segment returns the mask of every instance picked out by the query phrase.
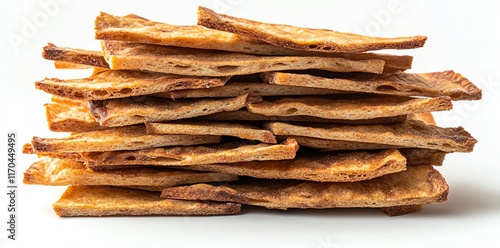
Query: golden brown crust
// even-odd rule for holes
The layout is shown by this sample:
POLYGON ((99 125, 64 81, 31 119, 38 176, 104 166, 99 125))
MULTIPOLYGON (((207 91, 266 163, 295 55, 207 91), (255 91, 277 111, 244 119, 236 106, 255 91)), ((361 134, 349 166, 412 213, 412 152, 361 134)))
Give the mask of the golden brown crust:
POLYGON ((261 143, 257 144, 241 141, 202 146, 167 147, 133 151, 98 152, 82 153, 86 166, 94 170, 113 168, 115 166, 136 165, 151 166, 149 165, 164 166, 184 166, 200 164, 230 163, 250 161, 279 160, 285 160, 294 158, 299 147, 295 140, 291 139, 287 139, 281 144, 267 144, 261 143))
POLYGON ((410 120, 403 124, 383 125, 371 125, 367 126, 361 125, 354 126, 344 125, 318 125, 313 126, 295 125, 278 122, 267 123, 266 127, 276 135, 297 136, 303 136, 323 139, 338 140, 392 145, 401 147, 422 148, 440 150, 446 152, 471 152, 474 146, 477 142, 468 132, 461 127, 453 128, 444 128, 425 124, 420 121, 410 120))
POLYGON ((77 161, 43 157, 31 165, 24 173, 24 178, 23 182, 26 184, 36 184, 57 186, 74 185, 98 185, 121 186, 159 186, 168 187, 172 186, 206 182, 232 181, 237 180, 237 176, 219 173, 212 173, 184 170, 174 170, 162 168, 135 168, 95 172, 87 169, 85 165, 77 161))
POLYGON ((82 152, 103 151, 126 150, 133 150, 150 148, 154 147, 171 146, 190 145, 216 143, 220 142, 221 136, 195 135, 163 135, 147 134, 146 129, 144 125, 130 126, 102 130, 77 133, 61 138, 47 138, 33 137, 32 144, 36 152, 82 152))
POLYGON ((219 14, 209 9, 200 6, 198 9, 198 24, 209 28, 244 35, 267 42, 274 45, 284 47, 295 50, 313 51, 329 53, 344 52, 363 52, 372 50, 389 49, 408 49, 422 47, 428 37, 422 36, 388 38, 370 37, 366 36, 323 29, 319 29, 303 28, 279 24, 270 24, 219 14))
POLYGON ((247 94, 232 98, 212 99, 183 99, 175 100, 145 96, 126 98, 95 101, 89 101, 89 110, 99 123, 104 126, 124 126, 138 124, 148 122, 156 122, 176 120, 208 115, 225 111, 234 111, 245 107, 248 102, 260 99, 248 98, 247 94))
POLYGON ((159 73, 152 73, 132 71, 125 71, 105 70, 93 74, 90 78, 74 79, 68 79, 46 78, 35 83, 36 88, 51 94, 73 99, 86 100, 101 100, 115 98, 119 98, 151 94, 176 90, 188 89, 209 88, 223 86, 229 78, 225 77, 214 78, 208 77, 190 77, 175 75, 170 75, 159 73))
POLYGON ((141 70, 183 75, 204 76, 224 76, 243 75, 271 71, 316 69, 340 72, 366 72, 379 74, 383 72, 385 62, 382 60, 351 60, 343 58, 327 57, 283 56, 260 56, 238 53, 210 50, 206 50, 133 43, 106 40, 101 42, 105 58, 112 70, 141 70))
POLYGON ((264 81, 273 84, 279 85, 324 88, 334 90, 371 93, 405 96, 423 96, 432 97, 449 96, 453 100, 477 100, 481 99, 481 90, 471 82, 460 74, 452 71, 442 71, 444 72, 424 73, 405 73, 401 72, 397 73, 379 75, 363 74, 355 74, 346 78, 332 78, 315 76, 307 74, 302 74, 279 72, 264 73, 264 81))
POLYGON ((204 164, 189 166, 190 169, 225 173, 258 178, 279 179, 291 179, 306 180, 324 182, 352 182, 372 179, 386 174, 399 172, 406 169, 406 160, 396 149, 370 152, 365 151, 343 152, 315 153, 299 153, 295 159, 291 160, 269 161, 259 161, 225 164, 204 164))
POLYGON ((206 200, 229 202, 260 206, 273 209, 304 208, 319 208, 358 207, 377 208, 407 205, 417 205, 441 202, 447 200, 448 186, 442 175, 431 166, 409 166, 406 171, 386 175, 367 181, 344 183, 325 183, 305 181, 267 180, 263 179, 247 182, 236 182, 232 184, 217 186, 213 186, 206 184, 197 184, 189 186, 183 186, 168 188, 163 190, 161 197, 173 199, 206 200))
POLYGON ((273 99, 264 99, 264 101, 249 104, 247 108, 249 112, 270 116, 312 116, 327 119, 346 119, 350 120, 369 119, 384 117, 398 116, 407 114, 449 110, 453 107, 449 97, 423 98, 417 98, 398 96, 387 96, 371 95, 367 96, 361 95, 339 95, 326 97, 310 96, 284 97, 273 99))
POLYGON ((158 123, 145 123, 147 133, 152 134, 173 134, 196 135, 212 135, 231 136, 241 138, 241 139, 256 140, 266 143, 276 144, 276 137, 268 130, 264 130, 254 125, 243 123, 224 122, 196 121, 176 121, 178 122, 158 123))
POLYGON ((91 51, 87 50, 64 47, 58 47, 52 43, 48 43, 43 49, 43 53, 42 54, 43 58, 50 60, 59 61, 70 62, 78 64, 88 65, 94 67, 109 68, 108 64, 103 57, 102 52, 98 51, 91 51))
POLYGON ((82 106, 82 105, 54 102, 45 104, 46 112, 46 117, 49 130, 56 132, 83 132, 107 129, 109 127, 100 126, 98 122, 96 122, 94 118, 90 113, 86 105, 82 106))
POLYGON ((382 211, 389 216, 399 216, 408 214, 422 210, 423 206, 424 205, 420 205, 416 204, 418 205, 409 205, 397 206, 381 208, 382 211))
POLYGON ((58 201, 52 205, 57 216, 66 217, 91 216, 113 216, 174 215, 219 215, 236 214, 240 212, 240 204, 211 203, 207 202, 189 201, 163 199, 159 197, 157 192, 139 190, 108 186, 69 186, 58 201))

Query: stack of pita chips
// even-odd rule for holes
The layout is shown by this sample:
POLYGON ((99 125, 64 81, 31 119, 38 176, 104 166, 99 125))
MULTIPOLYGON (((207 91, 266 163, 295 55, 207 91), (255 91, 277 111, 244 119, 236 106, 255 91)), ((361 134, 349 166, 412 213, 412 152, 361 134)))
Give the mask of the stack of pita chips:
POLYGON ((91 51, 47 45, 43 53, 44 58, 55 61, 56 68, 71 69, 94 68, 89 78, 69 79, 46 78, 35 83, 37 88, 53 95, 52 102, 46 104, 48 126, 52 131, 72 133, 64 138, 34 138, 24 149, 24 153, 37 154, 40 158, 25 173, 24 183, 70 187, 54 205, 55 213, 62 216, 156 215, 219 215, 239 213, 241 205, 253 205, 273 209, 306 208, 380 208, 390 215, 405 214, 419 209, 423 205, 445 201, 448 193, 447 182, 433 166, 442 165, 446 153, 471 152, 477 140, 461 127, 447 128, 436 126, 430 112, 451 110, 453 100, 480 100, 482 91, 456 72, 409 73, 404 71, 411 68, 412 57, 366 52, 371 50, 419 48, 424 45, 426 37, 375 38, 353 34, 264 23, 219 14, 200 6, 197 26, 176 26, 155 22, 133 15, 122 17, 101 13, 95 21, 96 38, 102 42, 102 51, 91 51))

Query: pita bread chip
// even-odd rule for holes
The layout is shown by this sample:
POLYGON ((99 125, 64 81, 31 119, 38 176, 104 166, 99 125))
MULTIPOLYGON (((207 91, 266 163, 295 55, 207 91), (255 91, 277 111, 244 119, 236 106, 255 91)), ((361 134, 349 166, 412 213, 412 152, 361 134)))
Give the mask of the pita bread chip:
POLYGON ((418 204, 416 205, 409 205, 397 206, 381 208, 382 211, 389 216, 399 216, 408 214, 422 210, 423 206, 418 204))
POLYGON ((113 166, 136 165, 177 166, 184 166, 200 164, 230 163, 251 161, 280 160, 293 159, 299 147, 295 140, 291 139, 287 139, 281 144, 267 144, 261 143, 257 144, 241 141, 202 146, 167 147, 133 151, 96 152, 82 153, 84 159, 87 166, 93 170, 108 169, 113 168, 113 166))
POLYGON ((80 64, 71 62, 61 61, 54 61, 54 67, 57 69, 91 69, 95 68, 95 67, 88 65, 80 64))
POLYGON ((437 203, 447 200, 448 186, 442 175, 431 166, 409 166, 406 171, 386 175, 366 181, 354 182, 335 182, 331 183, 289 180, 272 180, 266 179, 254 180, 249 182, 239 181, 225 185, 215 186, 207 184, 197 184, 189 186, 181 186, 164 189, 161 197, 172 199, 197 200, 206 200, 238 203, 265 207, 270 209, 307 208, 380 208, 405 205, 415 205, 437 203))
POLYGON ((203 122, 197 121, 193 122, 185 121, 183 122, 155 123, 146 123, 146 129, 148 134, 174 134, 197 135, 217 135, 239 137, 237 138, 252 140, 257 140, 262 142, 276 144, 276 137, 268 130, 263 130, 256 126, 244 123, 218 122, 209 122, 205 121, 203 122))
POLYGON ((137 126, 131 126, 79 133, 76 133, 66 137, 60 138, 47 138, 33 137, 32 142, 35 151, 40 152, 80 152, 103 151, 126 150, 133 150, 150 148, 155 147, 170 146, 189 145, 213 143, 220 143, 221 136, 195 135, 163 135, 147 134, 145 126, 141 125, 137 126))
POLYGON ((307 74, 302 74, 278 72, 265 73, 264 79, 266 83, 279 85, 309 87, 330 89, 334 90, 383 94, 403 96, 423 96, 430 97, 449 96, 453 100, 477 100, 481 99, 481 90, 460 74, 450 71, 442 71, 444 72, 424 73, 406 73, 402 72, 390 74, 377 75, 365 74, 357 74, 343 78, 331 78, 315 76, 307 74))
POLYGON ((35 83, 36 88, 51 94, 73 99, 88 100, 101 100, 115 98, 122 98, 132 96, 144 95, 175 90, 218 87, 223 85, 230 78, 226 77, 213 78, 209 77, 190 77, 175 75, 168 75, 160 73, 152 73, 133 71, 124 71, 106 70, 93 74, 90 78, 74 79, 68 79, 46 78, 35 83))
POLYGON ((247 106, 249 112, 270 116, 312 116, 327 119, 346 119, 350 120, 367 119, 404 115, 414 113, 449 110, 453 107, 449 97, 423 98, 417 98, 394 96, 379 96, 345 95, 325 97, 307 96, 288 97, 269 99, 256 103, 252 103, 247 106))
POLYGON ((386 174, 399 172, 406 170, 406 160, 396 149, 370 152, 365 151, 343 152, 315 153, 299 153, 295 159, 291 160, 269 161, 257 161, 227 164, 203 164, 190 166, 191 169, 232 174, 244 176, 249 176, 257 178, 280 179, 294 179, 324 182, 350 182, 366 180, 381 176, 386 174))
POLYGON ((97 101, 89 101, 89 110, 99 123, 104 126, 121 126, 132 125, 147 122, 156 122, 176 120, 208 115, 219 112, 228 111, 234 111, 242 108, 246 106, 248 101, 260 100, 259 99, 247 98, 247 94, 232 98, 212 99, 183 99, 175 100, 145 96, 97 101))
POLYGON ((319 95, 340 94, 344 94, 348 92, 334 90, 304 87, 275 85, 259 82, 230 82, 221 87, 202 89, 180 90, 171 91, 153 94, 154 96, 174 99, 185 98, 194 98, 217 97, 233 97, 244 94, 249 94, 249 96, 272 96, 295 95, 319 95))
POLYGON ((403 124, 381 125, 321 125, 317 124, 313 127, 311 123, 307 126, 295 125, 278 122, 266 123, 266 128, 272 131, 275 135, 298 136, 303 136, 324 139, 339 140, 392 145, 396 146, 414 148, 422 148, 440 150, 446 152, 472 152, 474 145, 478 142, 468 132, 461 127, 453 128, 444 128, 426 124, 420 121, 414 121, 410 120, 403 124))
POLYGON ((163 199, 159 197, 157 192, 153 192, 126 188, 107 186, 69 186, 58 201, 52 205, 57 216, 65 217, 94 216, 98 217, 105 216, 129 216, 162 215, 166 216, 175 215, 221 215, 236 214, 240 212, 240 205, 229 203, 217 203, 190 201, 163 199))
POLYGON ((340 72, 366 72, 379 74, 383 72, 385 62, 382 60, 351 60, 343 58, 325 57, 295 56, 259 56, 247 54, 220 51, 173 47, 146 44, 132 43, 117 41, 101 41, 105 59, 112 70, 134 70, 159 72, 163 73, 183 75, 202 76, 224 76, 243 75, 269 71, 316 69, 340 72))
POLYGON ((50 60, 59 61, 69 62, 79 64, 86 65, 94 67, 109 68, 108 64, 100 51, 91 51, 87 50, 64 47, 58 47, 52 43, 48 43, 43 49, 43 53, 42 54, 43 58, 50 60))
POLYGON ((353 125, 364 125, 385 124, 389 124, 402 123, 406 121, 407 116, 403 115, 391 117, 383 117, 371 119, 350 120, 334 119, 327 119, 310 116, 268 116, 260 114, 253 113, 246 110, 238 110, 236 111, 215 113, 215 114, 193 118, 193 120, 224 121, 272 121, 295 122, 322 123, 340 124, 353 125))
POLYGON ((229 16, 217 13, 207 8, 198 7, 198 24, 209 28, 244 35, 267 42, 274 45, 295 50, 313 51, 329 53, 344 52, 363 52, 372 50, 389 49, 408 49, 422 47, 427 39, 425 36, 420 36, 389 38, 372 37, 323 29, 318 29, 304 28, 278 24, 271 24, 229 16))
POLYGON ((95 172, 88 170, 84 164, 77 161, 43 157, 31 165, 24 173, 24 184, 34 184, 58 186, 73 185, 100 185, 123 186, 141 186, 145 185, 150 186, 161 186, 165 187, 205 182, 228 181, 233 181, 238 178, 233 175, 218 173, 212 173, 182 170, 172 170, 161 168, 136 168, 95 172))
POLYGON ((44 105, 46 109, 46 117, 49 129, 50 130, 56 132, 83 132, 107 129, 109 127, 100 126, 98 122, 96 122, 94 117, 91 115, 86 106, 82 106, 66 104, 62 103, 52 102, 44 105))
POLYGON ((448 153, 442 151, 430 149, 416 148, 398 148, 399 152, 407 159, 407 166, 412 166, 426 164, 437 166, 443 165, 445 157, 448 153))

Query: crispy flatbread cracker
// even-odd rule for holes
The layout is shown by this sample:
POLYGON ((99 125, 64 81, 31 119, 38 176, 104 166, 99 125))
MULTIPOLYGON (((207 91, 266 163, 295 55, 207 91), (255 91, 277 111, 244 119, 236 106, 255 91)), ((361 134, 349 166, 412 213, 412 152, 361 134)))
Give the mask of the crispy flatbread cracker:
POLYGON ((381 208, 382 211, 389 216, 399 216, 408 214, 422 210, 423 206, 424 205, 418 204, 416 205, 406 205, 389 207, 381 208))
POLYGON ((258 178, 277 179, 291 179, 306 180, 324 182, 352 182, 372 179, 386 174, 399 172, 406 170, 406 159, 395 149, 370 152, 365 151, 343 152, 315 153, 310 152, 301 154, 300 151, 294 160, 266 161, 257 161, 227 164, 203 164, 190 166, 189 169, 225 173, 258 178))
POLYGON ((118 166, 134 165, 176 166, 184 166, 200 164, 230 163, 252 161, 277 160, 285 160, 294 158, 299 147, 295 140, 291 139, 287 139, 281 144, 263 144, 265 143, 254 144, 244 141, 240 141, 202 146, 192 146, 156 148, 134 151, 94 152, 88 153, 82 153, 86 166, 94 170, 109 169, 118 166))
POLYGON ((109 68, 108 64, 104 58, 101 51, 93 51, 73 48, 63 47, 58 47, 52 43, 48 43, 43 49, 42 57, 49 60, 60 61, 68 62, 96 67, 105 68, 109 68))
POLYGON ((162 168, 135 168, 95 172, 87 169, 84 164, 77 161, 43 157, 29 167, 24 173, 23 183, 28 184, 33 184, 57 186, 76 185, 97 185, 120 186, 161 186, 166 187, 189 184, 204 182, 232 181, 237 180, 236 176, 228 174, 203 172, 184 170, 174 170, 162 168))
POLYGON ((331 53, 340 52, 363 52, 372 50, 389 49, 408 49, 422 47, 428 37, 422 36, 387 38, 372 37, 323 29, 318 29, 304 28, 287 25, 277 24, 270 24, 226 15, 217 13, 207 8, 199 6, 198 11, 198 24, 209 28, 244 35, 267 42, 274 45, 284 47, 295 50, 312 51, 331 53))
POLYGON ((247 94, 232 98, 212 99, 183 99, 175 100, 145 96, 126 98, 95 101, 89 101, 89 110, 99 123, 104 126, 121 126, 132 125, 147 122, 156 122, 176 120, 202 116, 225 111, 234 111, 242 108, 246 106, 248 102, 261 100, 255 99, 247 98, 247 94))
POLYGON ((58 201, 52 205, 57 216, 66 217, 93 216, 134 216, 157 215, 163 215, 167 216, 174 215, 218 215, 239 214, 241 205, 237 204, 188 201, 164 199, 159 197, 157 192, 153 192, 140 190, 109 186, 69 186, 58 201))
POLYGON ((176 90, 205 88, 209 88, 223 86, 229 78, 225 77, 214 78, 212 77, 202 77, 170 75, 159 73, 153 73, 133 71, 101 70, 88 78, 76 79, 68 79, 46 78, 35 83, 36 88, 51 94, 73 99, 88 100, 101 100, 115 98, 122 98, 126 97, 144 95, 176 90))
POLYGON ((46 109, 46 117, 49 130, 56 132, 83 132, 107 129, 108 127, 101 126, 90 113, 88 110, 86 100, 85 102, 81 101, 81 103, 85 103, 85 105, 81 104, 77 102, 66 101, 62 101, 58 102, 53 100, 53 101, 44 105, 46 109))
POLYGON ((193 120, 223 121, 271 121, 294 122, 326 123, 336 124, 357 125, 391 124, 400 123, 404 123, 408 117, 405 115, 390 117, 383 117, 371 119, 350 120, 336 119, 327 119, 310 116, 268 116, 260 114, 252 113, 246 110, 238 110, 236 111, 215 113, 215 114, 193 118, 193 120))
POLYGON ((221 87, 211 88, 206 89, 178 90, 159 93, 154 94, 154 96, 174 99, 185 98, 195 98, 218 97, 233 97, 244 94, 249 94, 249 96, 273 96, 296 95, 319 95, 342 94, 349 93, 347 92, 327 89, 313 88, 307 87, 287 86, 275 85, 259 82, 230 82, 221 87))
POLYGON ((384 72, 396 71, 410 69, 413 57, 404 55, 402 56, 383 54, 365 53, 330 53, 299 51, 272 45, 268 43, 242 35, 210 29, 195 25, 189 26, 179 26, 151 21, 135 15, 128 15, 123 17, 115 16, 102 12, 95 20, 95 38, 105 40, 118 40, 130 42, 203 49, 218 50, 263 55, 311 56, 328 56, 352 59, 355 60, 378 59, 385 61, 384 72))
POLYGON ((399 152, 407 159, 407 166, 412 166, 426 164, 437 166, 442 166, 445 159, 445 156, 449 153, 441 151, 432 149, 414 148, 398 148, 399 152))
POLYGON ((238 53, 210 50, 204 50, 188 48, 173 47, 117 41, 106 41, 101 41, 105 59, 112 70, 144 70, 172 74, 202 76, 224 76, 243 75, 269 71, 292 70, 318 69, 327 71, 346 72, 362 72, 375 73, 379 74, 383 72, 385 62, 382 60, 351 60, 343 58, 327 57, 292 56, 260 56, 238 53))
POLYGON ((305 126, 276 122, 267 123, 265 127, 270 130, 276 135, 297 136, 303 136, 323 139, 340 140, 391 145, 412 148, 422 148, 440 150, 446 152, 471 152, 477 142, 463 127, 451 128, 444 128, 426 124, 420 121, 410 120, 403 124, 381 125, 326 125, 318 124, 305 126))
POLYGON ((386 175, 366 181, 356 182, 338 182, 326 183, 306 181, 261 179, 248 182, 240 181, 226 185, 214 186, 207 184, 197 184, 189 186, 181 186, 164 189, 161 197, 173 199, 198 200, 205 200, 231 202, 265 207, 272 209, 305 208, 376 208, 407 205, 415 205, 435 203, 445 201, 448 193, 448 185, 440 173, 431 166, 422 165, 408 167, 406 171, 386 175))
POLYGON ((135 126, 129 126, 109 129, 79 133, 75 133, 63 138, 47 138, 33 137, 32 144, 35 151, 40 152, 82 152, 103 151, 126 150, 133 150, 150 148, 154 147, 204 144, 217 143, 221 140, 221 136, 197 135, 169 135, 147 134, 146 129, 144 125, 139 125, 135 126))
POLYGON ((147 133, 152 134, 173 134, 196 135, 217 135, 239 137, 237 138, 252 140, 257 140, 266 143, 276 143, 276 138, 271 131, 261 129, 257 126, 245 123, 224 122, 204 121, 182 121, 180 122, 156 123, 145 123, 147 133))
POLYGON ((57 69, 91 69, 96 68, 96 67, 88 65, 80 64, 72 62, 60 61, 54 61, 54 67, 57 69))
POLYGON ((351 120, 366 119, 404 115, 414 113, 418 113, 449 110, 453 107, 449 97, 423 98, 416 98, 399 96, 359 95, 340 95, 335 97, 331 96, 325 97, 311 96, 284 97, 272 99, 268 98, 260 102, 247 105, 248 111, 254 113, 270 116, 312 116, 327 119, 347 119, 351 120))
POLYGON ((270 72, 264 74, 264 81, 271 84, 291 86, 297 86, 319 88, 323 88, 335 90, 383 94, 405 96, 425 96, 430 97, 449 96, 453 100, 477 100, 481 99, 481 90, 471 82, 460 74, 452 71, 442 71, 444 72, 422 73, 406 73, 402 72, 390 74, 377 75, 365 74, 357 74, 348 76, 344 78, 332 78, 322 77, 305 74, 278 72, 270 72))

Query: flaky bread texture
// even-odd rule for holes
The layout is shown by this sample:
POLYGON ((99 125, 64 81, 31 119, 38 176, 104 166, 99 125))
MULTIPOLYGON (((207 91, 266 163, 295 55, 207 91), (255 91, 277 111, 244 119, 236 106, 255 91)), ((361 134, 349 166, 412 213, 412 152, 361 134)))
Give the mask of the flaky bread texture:
POLYGON ((46 109, 46 118, 49 130, 56 132, 83 132, 107 129, 108 127, 101 126, 89 112, 86 101, 73 100, 59 97, 52 97, 52 101, 44 105, 46 109))
POLYGON ((68 79, 46 78, 35 83, 36 88, 51 94, 67 98, 83 100, 100 100, 152 94, 160 92, 166 92, 176 90, 206 88, 218 87, 223 86, 229 77, 220 77, 216 78, 210 77, 188 77, 184 76, 132 71, 100 70, 88 78, 74 79, 68 79))
POLYGON ((43 49, 42 57, 49 60, 60 61, 68 62, 96 67, 105 68, 109 68, 108 64, 104 58, 101 51, 95 51, 87 50, 65 47, 59 47, 49 42, 43 49))
POLYGON ((302 136, 322 139, 339 140, 381 144, 398 146, 403 147, 432 149, 448 152, 472 152, 474 145, 478 142, 468 132, 461 127, 453 128, 444 128, 426 124, 420 121, 410 120, 403 124, 383 125, 359 125, 355 126, 343 125, 316 125, 314 126, 296 125, 279 122, 272 122, 265 124, 266 128, 272 131, 275 135, 294 136, 302 136))
POLYGON ((157 215, 161 216, 180 215, 221 215, 236 214, 240 212, 240 205, 229 203, 217 203, 163 199, 159 197, 157 192, 152 192, 148 191, 107 186, 69 186, 58 201, 52 205, 57 216, 66 217, 93 216, 99 217, 102 216, 134 216, 157 215))
POLYGON ((303 74, 280 72, 275 72, 265 73, 263 77, 265 82, 272 84, 287 86, 297 86, 329 89, 334 90, 383 94, 405 96, 418 96, 435 97, 448 96, 453 100, 478 100, 482 98, 481 90, 466 78, 460 74, 453 71, 442 71, 444 72, 420 73, 406 73, 402 72, 382 75, 358 74, 341 78, 329 77, 321 77, 307 74, 303 74))
POLYGON ((428 37, 422 36, 387 38, 372 37, 355 34, 339 32, 331 30, 304 28, 280 24, 270 24, 231 16, 217 13, 207 8, 199 6, 198 11, 198 24, 209 28, 248 36, 277 46, 284 47, 295 50, 308 51, 313 51, 329 53, 344 52, 363 52, 372 50, 389 49, 408 49, 422 47, 428 37))
POLYGON ((204 164, 189 166, 190 169, 215 172, 225 173, 258 178, 277 179, 289 179, 306 180, 324 182, 352 182, 372 179, 386 174, 399 172, 406 170, 406 159, 396 149, 390 150, 383 150, 372 152, 361 151, 347 152, 311 153, 298 154, 296 158, 292 160, 268 161, 257 161, 226 164, 204 164))
POLYGON ((135 168, 114 170, 95 172, 87 169, 84 164, 73 160, 66 160, 46 157, 42 157, 36 162, 31 165, 24 173, 23 183, 28 184, 33 184, 57 186, 76 185, 97 185, 120 186, 158 186, 167 187, 205 182, 230 181, 237 180, 237 176, 219 173, 202 172, 185 170, 172 170, 161 168, 135 168))
POLYGON ((440 173, 431 166, 409 166, 406 171, 386 175, 366 181, 343 183, 326 183, 290 180, 258 180, 247 182, 237 182, 233 184, 214 186, 206 184, 197 184, 189 186, 183 186, 168 188, 163 190, 161 197, 172 199, 201 200, 232 202, 265 207, 271 209, 306 208, 376 208, 407 205, 415 205, 435 203, 445 201, 448 194, 448 185, 440 173))
POLYGON ((264 130, 255 125, 244 123, 227 122, 193 121, 182 121, 180 122, 156 123, 145 123, 147 133, 152 134, 172 134, 195 135, 210 135, 231 136, 249 140, 256 140, 265 143, 269 143, 276 144, 276 137, 268 130, 264 130))
POLYGON ((72 134, 62 138, 49 138, 33 137, 32 144, 35 151, 40 152, 82 152, 103 151, 126 150, 133 150, 167 146, 176 146, 202 144, 217 143, 221 140, 221 136, 197 135, 163 135, 147 134, 145 125, 138 125, 136 126, 131 126, 79 133, 72 134))
POLYGON ((383 72, 385 61, 373 59, 369 60, 351 60, 343 58, 321 57, 289 56, 260 56, 238 53, 209 50, 203 50, 187 48, 173 47, 146 44, 132 43, 117 41, 101 41, 105 59, 112 70, 142 70, 173 74, 200 76, 224 76, 243 75, 271 71, 316 69, 340 72, 366 72, 379 74, 383 72))
POLYGON ((420 113, 449 110, 452 108, 452 103, 449 97, 423 98, 417 98, 398 96, 384 96, 343 95, 339 96, 320 97, 316 96, 307 96, 285 97, 273 99, 265 99, 260 102, 248 104, 247 108, 249 112, 270 116, 312 116, 327 119, 345 119, 349 120, 370 119, 405 115, 415 113, 420 113))
POLYGON ((147 166, 153 165, 158 166, 183 166, 203 164, 230 163, 252 161, 279 160, 286 160, 295 158, 296 153, 299 147, 295 140, 291 139, 287 139, 281 144, 266 144, 262 143, 254 144, 248 142, 240 141, 203 146, 193 146, 173 147, 155 148, 143 150, 131 151, 97 152, 81 153, 87 167, 96 170, 107 169, 126 166, 136 166, 140 165, 147 166))
POLYGON ((212 114, 225 111, 234 111, 245 107, 249 102, 262 100, 259 98, 248 98, 248 93, 234 98, 208 99, 186 99, 174 100, 163 98, 158 98, 147 96, 104 100, 100 101, 89 101, 89 109, 100 125, 114 127, 131 125, 149 122, 156 122, 177 120, 212 114))
POLYGON ((273 45, 248 36, 215 30, 193 25, 183 26, 173 25, 151 21, 135 15, 119 16, 115 16, 102 12, 95 20, 95 38, 103 40, 117 40, 138 43, 143 43, 161 45, 225 51, 263 55, 311 56, 327 56, 345 58, 356 60, 379 59, 385 61, 384 72, 398 71, 412 68, 411 67, 413 57, 405 55, 401 56, 385 54, 363 53, 327 53, 304 51, 299 51, 273 45))

